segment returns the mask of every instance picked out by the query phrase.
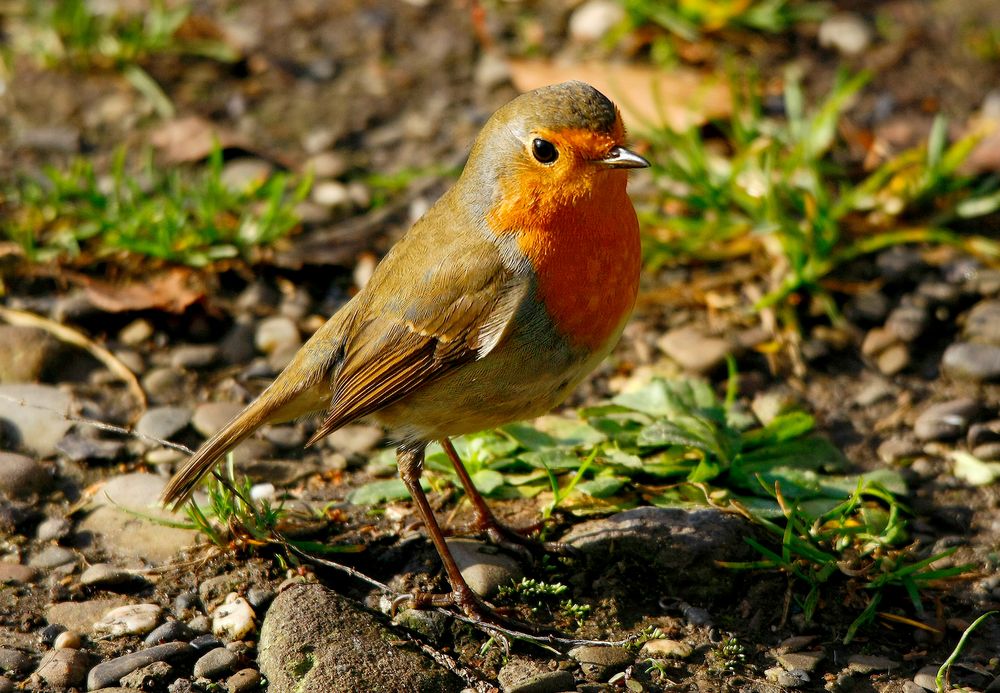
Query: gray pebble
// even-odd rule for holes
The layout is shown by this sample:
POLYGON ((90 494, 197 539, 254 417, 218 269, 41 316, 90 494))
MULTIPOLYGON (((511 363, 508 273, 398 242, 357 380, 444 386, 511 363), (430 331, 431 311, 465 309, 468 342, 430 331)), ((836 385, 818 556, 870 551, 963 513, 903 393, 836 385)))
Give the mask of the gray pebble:
POLYGON ((811 681, 808 673, 801 670, 796 670, 788 671, 780 667, 769 668, 765 672, 765 678, 770 682, 786 688, 797 688, 802 686, 811 681))
POLYGON ((24 498, 32 494, 44 491, 51 481, 51 476, 44 466, 30 457, 10 452, 0 452, 0 494, 4 494, 11 498, 24 498))
POLYGON ((190 642, 191 646, 198 651, 203 652, 224 646, 223 645, 222 641, 210 633, 206 633, 193 638, 190 642))
POLYGON ((186 591, 177 595, 174 600, 174 609, 179 612, 189 609, 198 609, 200 606, 200 599, 196 593, 190 591, 186 591))
POLYGON ((876 261, 880 276, 887 281, 891 282, 910 278, 926 265, 919 251, 910 246, 896 245, 878 254, 876 261))
POLYGON ((495 547, 476 540, 452 538, 447 540, 448 546, 464 577, 472 590, 487 599, 495 595, 501 586, 506 586, 519 581, 524 575, 523 570, 518 561, 495 547))
POLYGON ((251 321, 241 320, 235 322, 220 342, 220 356, 227 364, 242 364, 251 361, 255 354, 254 341, 254 327, 251 321))
POLYGON ((194 650, 188 643, 176 642, 156 646, 135 652, 103 662, 92 669, 87 677, 87 685, 89 690, 104 688, 118 684, 123 677, 136 670, 158 661, 169 661, 176 658, 189 657, 194 650))
POLYGON ((118 440, 112 440, 96 438, 91 435, 71 431, 60 440, 56 447, 58 452, 74 462, 82 462, 92 460, 110 462, 118 459, 126 448, 125 442, 118 440))
POLYGON ((258 350, 266 354, 272 354, 280 349, 295 348, 301 345, 300 333, 295 323, 290 317, 277 316, 263 320, 258 324, 255 335, 255 344, 258 350))
POLYGON ((232 672, 239 660, 238 656, 224 647, 219 647, 209 651, 198 659, 194 666, 193 673, 196 678, 218 679, 232 672))
POLYGON ((45 371, 51 364, 58 351, 59 344, 52 336, 39 328, 10 325, 0 325, 0 344, 4 344, 4 349, 0 350, 0 383, 31 383, 39 380, 45 371))
POLYGON ((836 12, 824 19, 819 28, 817 38, 820 46, 832 49, 845 56, 854 56, 859 55, 865 51, 871 43, 874 33, 872 29, 864 19, 855 12, 836 12))
POLYGON ((235 302, 235 308, 238 313, 261 315, 269 313, 278 306, 281 298, 280 293, 270 285, 261 280, 250 285, 240 293, 235 302))
MULTIPOLYGON (((199 615, 186 622, 188 626, 193 632, 203 634, 209 634, 211 630, 211 621, 206 615, 199 615)), ((192 644, 196 641, 192 640, 192 644)))
POLYGON ((46 652, 34 674, 53 688, 72 688, 79 687, 86 677, 90 662, 89 656, 83 651, 72 649, 57 649, 46 652))
POLYGON ((54 568, 76 562, 78 557, 74 551, 60 546, 54 546, 50 545, 45 547, 38 553, 33 556, 29 562, 30 566, 43 570, 50 570, 54 568))
POLYGON ((924 689, 933 691, 937 689, 936 682, 936 676, 940 665, 929 665, 920 669, 913 677, 913 682, 924 689))
POLYGON ((914 424, 914 432, 918 439, 926 441, 937 440, 949 440, 954 439, 964 434, 972 422, 979 414, 981 410, 981 406, 979 402, 970 398, 962 398, 932 405, 923 411, 917 418, 914 424))
POLYGON ((595 43, 601 40, 613 29, 625 19, 625 9, 620 3, 609 0, 588 0, 573 11, 569 20, 568 31, 571 38, 578 43, 589 44, 595 43))
POLYGON ((891 345, 879 354, 876 359, 876 364, 880 374, 892 376, 904 370, 909 365, 911 358, 909 349, 905 343, 897 343, 891 345))
POLYGON ((814 671, 820 662, 825 656, 822 650, 807 652, 797 652, 781 654, 776 657, 778 663, 788 671, 800 670, 808 673, 814 671))
POLYGON ((184 345, 174 348, 170 355, 170 364, 175 367, 188 370, 205 368, 215 364, 220 358, 220 348, 213 344, 204 344, 202 345, 184 345))
POLYGON ((518 666, 518 662, 506 664, 499 672, 498 679, 503 693, 556 693, 575 689, 575 681, 571 672, 562 670, 529 673, 524 671, 523 666, 518 666))
POLYGON ((265 439, 280 449, 297 449, 302 447, 305 442, 305 436, 303 431, 298 427, 291 425, 284 425, 282 426, 269 426, 264 429, 262 433, 265 439))
POLYGON ((883 441, 879 446, 877 450, 878 457, 884 462, 889 463, 894 463, 901 460, 910 459, 917 457, 923 453, 921 446, 915 441, 905 437, 897 436, 893 436, 883 441))
POLYGON ((149 396, 152 402, 170 402, 180 400, 179 395, 187 391, 189 375, 175 368, 163 367, 158 367, 149 370, 142 378, 142 386, 149 396))
POLYGON ((170 642, 183 641, 188 641, 194 637, 194 633, 185 622, 174 620, 170 620, 157 627, 147 635, 144 641, 144 645, 148 647, 170 642))
POLYGON ((246 668, 235 673, 226 680, 226 689, 227 693, 248 693, 257 689, 260 683, 261 679, 259 672, 250 668, 246 668))
POLYGON ((220 175, 220 182, 233 193, 242 193, 259 185, 268 179, 273 171, 273 166, 267 160, 251 157, 240 157, 226 163, 220 175))
POLYGON ((88 567, 80 577, 80 583, 85 586, 105 588, 115 590, 116 588, 127 590, 138 589, 149 584, 145 577, 128 570, 106 563, 97 563, 88 567))
POLYGON ((970 340, 995 345, 1000 345, 1000 300, 984 300, 974 306, 968 315, 964 330, 965 336, 970 340))
POLYGON ((867 332, 862 342, 861 349, 862 354, 871 357, 876 356, 898 342, 898 337, 889 329, 882 327, 874 327, 867 332))
POLYGON ((29 126, 22 130, 16 135, 15 142, 16 146, 26 149, 53 154, 77 154, 81 148, 81 133, 77 128, 60 125, 42 125, 40 126, 29 126))
POLYGON ((732 354, 737 350, 737 346, 726 338, 707 335, 699 328, 689 325, 669 331, 657 340, 657 346, 684 369, 697 374, 707 374, 722 364, 727 356, 732 354))
POLYGON ((231 402, 209 402, 198 405, 192 418, 192 424, 197 431, 207 437, 212 436, 222 428, 243 409, 243 405, 231 402))
POLYGON ((1000 346, 989 344, 966 342, 957 342, 950 345, 945 352, 942 359, 942 366, 945 372, 955 378, 977 382, 992 381, 1000 378, 1000 346))
POLYGON ((162 612, 162 608, 155 604, 148 603, 146 604, 130 604, 110 610, 98 621, 93 624, 92 629, 95 634, 113 638, 125 635, 144 635, 152 631, 158 625, 162 612))
POLYGON ((169 663, 157 661, 139 668, 122 677, 120 683, 122 687, 140 691, 160 690, 165 681, 174 678, 174 669, 169 663))
POLYGON ((121 330, 118 335, 118 338, 125 346, 136 347, 142 344, 152 337, 154 333, 154 328, 147 320, 141 319, 137 319, 130 323, 121 330))
POLYGON ((15 689, 13 681, 5 676, 0 675, 0 693, 14 693, 15 689))
POLYGON ((918 338, 925 330, 929 321, 929 315, 926 307, 911 303, 900 305, 891 311, 884 326, 905 342, 911 342, 918 338))
POLYGON ((884 321, 890 310, 890 302, 884 293, 877 291, 868 291, 854 296, 845 307, 845 315, 853 322, 876 324, 884 321))
POLYGON ((30 671, 33 663, 31 657, 23 651, 14 648, 0 647, 0 672, 17 676, 23 675, 30 671))
POLYGON ((868 674, 877 671, 882 671, 889 673, 900 667, 900 663, 885 657, 858 654, 849 656, 847 664, 849 670, 863 674, 868 674))
POLYGON ((596 646, 579 646, 569 650, 568 655, 579 663, 584 674, 589 679, 595 681, 606 680, 608 676, 624 669, 635 661, 635 653, 623 648, 596 646))
POLYGON ((985 422, 973 424, 969 429, 968 438, 968 445, 976 457, 991 461, 997 459, 1000 452, 1000 418, 985 422))
POLYGON ((149 409, 141 416, 135 427, 136 434, 164 440, 169 439, 186 426, 191 421, 192 413, 191 408, 179 406, 157 406, 149 409))
POLYGON ((262 614, 266 610, 268 605, 272 602, 275 596, 274 591, 257 587, 252 587, 247 591, 246 598, 255 611, 262 614))

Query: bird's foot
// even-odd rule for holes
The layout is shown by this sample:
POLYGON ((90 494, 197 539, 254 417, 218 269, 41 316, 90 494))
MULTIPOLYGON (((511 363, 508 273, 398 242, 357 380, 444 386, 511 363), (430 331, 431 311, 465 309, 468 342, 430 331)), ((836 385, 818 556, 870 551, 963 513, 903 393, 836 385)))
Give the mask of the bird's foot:
POLYGON ((554 629, 505 616, 495 607, 489 604, 468 588, 460 588, 446 593, 433 593, 417 592, 396 596, 391 605, 391 616, 395 616, 396 611, 401 607, 419 609, 458 607, 471 619, 478 623, 496 626, 507 630, 536 635, 555 635, 559 633, 554 629))
POLYGON ((494 517, 478 519, 476 526, 477 530, 483 534, 490 543, 532 562, 543 554, 552 554, 563 557, 577 558, 581 555, 578 549, 565 543, 541 541, 533 537, 541 532, 545 523, 541 522, 522 528, 512 528, 498 521, 494 517))

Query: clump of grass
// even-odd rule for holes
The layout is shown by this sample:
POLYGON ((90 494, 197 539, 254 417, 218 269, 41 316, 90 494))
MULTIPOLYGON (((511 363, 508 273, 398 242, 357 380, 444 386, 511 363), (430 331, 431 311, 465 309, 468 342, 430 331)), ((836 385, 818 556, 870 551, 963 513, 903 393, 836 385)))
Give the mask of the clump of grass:
MULTIPOLYGON (((795 598, 807 620, 814 617, 818 603, 835 589, 845 589, 861 613, 847 631, 846 640, 873 620, 884 597, 895 590, 907 594, 918 613, 922 610, 921 594, 941 581, 969 571, 969 565, 937 569, 932 565, 952 551, 920 559, 907 544, 906 508, 898 499, 907 489, 898 469, 880 469, 864 475, 846 473, 847 460, 827 439, 814 435, 814 418, 801 411, 787 411, 764 425, 736 406, 735 373, 724 398, 719 399, 709 385, 701 381, 655 381, 600 405, 580 410, 580 420, 545 416, 533 426, 518 424, 458 439, 456 445, 481 492, 495 498, 525 498, 549 494, 539 503, 544 518, 558 508, 579 515, 616 511, 644 504, 665 507, 715 506, 737 511, 765 529, 771 541, 746 540, 763 558, 754 562, 724 564, 731 569, 784 571, 803 588, 795 598)), ((433 451, 427 456, 428 486, 458 485, 444 452, 433 451)), ((356 491, 353 502, 406 498, 405 488, 384 480, 356 491)))
POLYGON ((946 227, 953 222, 995 212, 1000 206, 1000 182, 995 177, 979 183, 959 173, 959 167, 981 136, 976 132, 948 145, 945 120, 936 120, 927 144, 892 158, 860 181, 836 164, 832 155, 840 118, 868 80, 866 73, 851 76, 841 72, 827 97, 812 108, 807 107, 799 81, 791 74, 786 79, 783 119, 767 116, 751 80, 734 80, 734 110, 729 122, 714 123, 722 138, 710 138, 702 128, 679 132, 661 126, 650 131, 652 171, 661 192, 659 209, 643 214, 647 235, 647 259, 650 266, 696 259, 720 259, 747 252, 763 253, 767 259, 769 289, 756 308, 775 308, 788 325, 797 326, 794 308, 804 297, 816 300, 834 321, 839 317, 834 299, 825 282, 832 272, 855 258, 896 244, 924 242, 953 245, 993 260, 1000 258, 1000 244, 982 237, 961 235, 946 227))
POLYGON ((821 20, 829 12, 827 3, 798 0, 675 0, 667 2, 660 0, 624 0, 624 5, 634 25, 639 26, 652 25, 657 26, 685 40, 693 41, 705 34, 727 29, 751 30, 772 33, 781 33, 789 30, 799 23, 821 20))
POLYGON ((169 4, 163 0, 154 0, 142 13, 128 13, 120 10, 110 13, 97 13, 86 0, 42 0, 28 3, 21 19, 15 49, 35 56, 46 66, 68 66, 75 69, 122 69, 148 62, 151 58, 167 55, 197 55, 231 63, 237 58, 236 54, 220 40, 206 37, 184 36, 179 31, 191 15, 192 5, 187 2, 169 4))
POLYGON ((205 266, 220 260, 242 257, 252 261, 255 252, 292 232, 300 222, 294 206, 307 195, 312 180, 307 176, 296 182, 289 174, 277 173, 242 190, 232 190, 222 180, 223 160, 221 150, 216 147, 203 170, 189 177, 177 169, 162 170, 154 167, 151 155, 138 175, 127 172, 124 151, 117 153, 108 177, 99 176, 90 160, 78 159, 66 169, 46 168, 42 178, 24 178, 7 194, 7 217, 0 234, 21 245, 28 259, 35 262, 67 262, 103 258, 121 254, 163 260, 194 266, 205 266))

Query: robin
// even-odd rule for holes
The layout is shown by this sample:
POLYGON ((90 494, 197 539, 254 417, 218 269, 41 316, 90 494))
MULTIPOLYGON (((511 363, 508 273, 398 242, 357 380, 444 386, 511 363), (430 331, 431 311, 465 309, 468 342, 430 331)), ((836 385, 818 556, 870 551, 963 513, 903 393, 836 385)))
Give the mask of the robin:
POLYGON ((221 457, 262 426, 323 412, 323 419, 307 446, 350 422, 368 418, 384 426, 397 445, 398 470, 441 557, 452 591, 444 595, 406 595, 413 606, 456 604, 476 619, 491 613, 464 581, 420 484, 425 448, 430 441, 440 440, 472 504, 478 526, 495 542, 515 541, 521 536, 498 522, 474 486, 449 438, 540 415, 558 405, 616 344, 633 307, 639 282, 640 244, 637 216, 626 192, 628 169, 648 167, 646 159, 625 148, 625 130, 617 107, 589 84, 574 81, 541 88, 521 95, 498 110, 481 129, 460 179, 396 244, 377 267, 368 284, 313 335, 266 390, 200 448, 172 478, 162 498, 175 509, 188 499, 199 481, 221 457))

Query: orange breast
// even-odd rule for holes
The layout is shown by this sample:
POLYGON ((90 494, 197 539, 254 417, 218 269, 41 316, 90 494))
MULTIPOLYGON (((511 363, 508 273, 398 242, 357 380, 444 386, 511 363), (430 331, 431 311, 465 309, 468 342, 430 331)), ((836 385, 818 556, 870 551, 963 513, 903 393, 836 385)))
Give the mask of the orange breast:
POLYGON ((599 351, 613 337, 633 307, 638 287, 641 256, 637 217, 626 191, 627 174, 623 171, 601 171, 590 184, 567 196, 567 189, 543 185, 535 186, 521 178, 519 190, 534 189, 528 200, 522 195, 505 196, 506 204, 501 203, 493 214, 494 228, 501 226, 518 234, 518 246, 531 262, 538 277, 538 293, 557 329, 575 346, 599 351))

